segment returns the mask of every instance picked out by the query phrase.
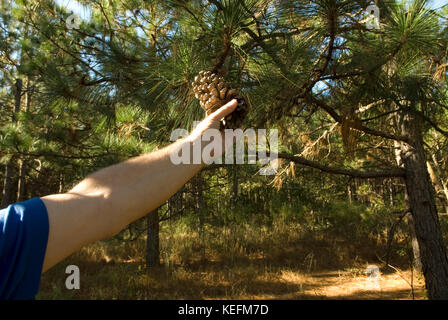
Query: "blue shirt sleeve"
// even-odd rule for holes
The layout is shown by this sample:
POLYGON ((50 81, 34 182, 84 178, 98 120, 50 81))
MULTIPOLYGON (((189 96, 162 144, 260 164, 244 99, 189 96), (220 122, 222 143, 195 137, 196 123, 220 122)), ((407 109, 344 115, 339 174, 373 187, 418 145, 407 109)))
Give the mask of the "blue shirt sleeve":
POLYGON ((47 244, 49 229, 49 224, 47 211, 45 206, 40 198, 34 198, 30 200, 10 205, 6 209, 0 210, 0 299, 34 299, 38 291, 39 287, 45 253, 47 244))

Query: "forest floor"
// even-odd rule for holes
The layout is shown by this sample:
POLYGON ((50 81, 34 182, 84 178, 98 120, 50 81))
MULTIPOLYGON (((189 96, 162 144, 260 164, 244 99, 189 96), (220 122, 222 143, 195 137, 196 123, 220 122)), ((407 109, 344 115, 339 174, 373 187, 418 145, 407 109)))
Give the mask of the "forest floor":
POLYGON ((270 241, 261 240, 260 234, 253 235, 247 230, 220 231, 221 237, 211 234, 206 240, 191 232, 176 232, 176 237, 161 233, 161 265, 155 268, 145 269, 145 243, 144 239, 128 242, 112 239, 87 246, 63 261, 43 275, 37 299, 426 299, 423 276, 408 269, 405 262, 400 268, 398 261, 393 268, 385 267, 375 259, 377 249, 371 242, 360 246, 348 241, 306 240, 289 234, 287 241, 282 237, 275 238, 276 232, 269 235, 270 241), (69 265, 77 265, 80 270, 80 290, 68 290, 65 285, 66 277, 65 268, 69 265), (379 276, 372 278, 365 272, 369 265, 377 265, 380 270, 379 276), (240 243, 235 239, 244 235, 240 243))

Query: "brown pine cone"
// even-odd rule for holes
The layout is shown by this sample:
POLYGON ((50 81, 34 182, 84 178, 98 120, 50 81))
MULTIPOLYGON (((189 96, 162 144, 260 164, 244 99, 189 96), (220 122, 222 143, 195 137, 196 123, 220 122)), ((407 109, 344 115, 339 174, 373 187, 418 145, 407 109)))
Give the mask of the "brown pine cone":
POLYGON ((234 111, 223 119, 221 127, 225 129, 235 129, 241 127, 243 121, 248 111, 248 106, 244 99, 238 96, 238 91, 231 88, 230 84, 224 80, 224 78, 210 71, 201 71, 198 76, 196 76, 192 84, 195 97, 200 100, 200 105, 205 111, 207 115, 215 111, 228 102, 233 99, 237 99, 238 105, 234 111))

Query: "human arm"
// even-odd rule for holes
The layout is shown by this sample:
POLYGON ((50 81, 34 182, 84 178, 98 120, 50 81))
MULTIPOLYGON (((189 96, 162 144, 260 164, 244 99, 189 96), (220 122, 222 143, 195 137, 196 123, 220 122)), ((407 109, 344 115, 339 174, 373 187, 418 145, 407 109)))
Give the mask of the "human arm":
POLYGON ((43 267, 43 272, 47 270, 65 258, 85 245, 115 235, 130 223, 142 217, 165 202, 170 197, 190 179, 203 168, 203 164, 173 164, 169 155, 186 144, 190 146, 193 142, 201 139, 201 135, 208 129, 218 129, 221 119, 232 112, 237 106, 236 100, 233 100, 204 119, 188 137, 177 141, 163 149, 136 157, 121 163, 106 168, 94 173, 83 180, 67 193, 50 195, 41 198, 47 208, 49 223, 49 233, 46 252, 43 267))

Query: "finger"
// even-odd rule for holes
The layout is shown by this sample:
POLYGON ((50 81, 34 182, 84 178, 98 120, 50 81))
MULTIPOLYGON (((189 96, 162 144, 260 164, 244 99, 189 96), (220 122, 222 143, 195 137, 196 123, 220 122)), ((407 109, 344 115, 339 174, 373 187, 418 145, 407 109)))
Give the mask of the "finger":
POLYGON ((238 104, 236 99, 234 99, 229 102, 211 114, 210 115, 211 118, 220 120, 221 119, 223 118, 234 111, 238 104))

